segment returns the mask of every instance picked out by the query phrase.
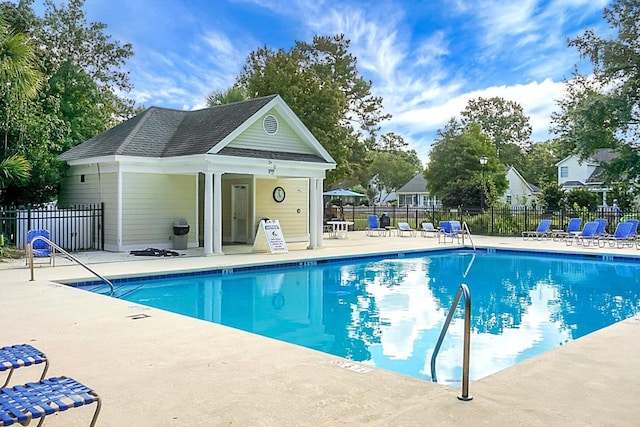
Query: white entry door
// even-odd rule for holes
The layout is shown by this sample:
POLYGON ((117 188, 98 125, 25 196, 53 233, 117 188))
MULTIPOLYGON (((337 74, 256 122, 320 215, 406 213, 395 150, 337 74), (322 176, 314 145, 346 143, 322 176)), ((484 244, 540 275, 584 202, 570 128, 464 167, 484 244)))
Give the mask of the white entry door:
POLYGON ((248 209, 248 185, 233 185, 232 190, 232 221, 231 240, 235 242, 247 243, 248 209))

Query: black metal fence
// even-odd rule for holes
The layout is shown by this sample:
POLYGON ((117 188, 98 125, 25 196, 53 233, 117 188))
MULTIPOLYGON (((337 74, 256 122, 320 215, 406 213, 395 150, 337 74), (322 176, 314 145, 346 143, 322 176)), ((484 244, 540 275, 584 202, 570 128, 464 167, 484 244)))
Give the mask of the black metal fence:
POLYGON ((27 243, 26 238, 29 230, 38 229, 48 229, 52 241, 67 251, 90 250, 104 250, 104 204, 96 204, 94 205, 81 205, 64 208, 59 208, 55 206, 34 208, 30 206, 24 207, 0 207, 0 232, 4 237, 5 243, 18 249, 24 249, 27 243))
POLYGON ((619 220, 633 218, 640 219, 640 211, 636 210, 625 212, 622 217, 617 217, 611 208, 600 208, 592 212, 569 209, 563 209, 556 211, 526 207, 519 208, 501 207, 482 210, 478 207, 461 207, 454 209, 430 208, 424 208, 405 206, 372 207, 360 206, 345 206, 341 208, 330 206, 325 209, 325 218, 340 218, 354 223, 354 230, 365 230, 368 225, 368 215, 380 216, 385 211, 391 218, 391 225, 395 226, 399 222, 408 222, 413 228, 420 228, 422 222, 431 222, 437 227, 440 220, 456 220, 467 223, 472 233, 483 235, 520 236, 523 231, 530 231, 536 229, 541 219, 552 219, 552 229, 565 230, 570 217, 580 217, 585 222, 600 218, 608 219, 607 232, 613 233, 619 220))

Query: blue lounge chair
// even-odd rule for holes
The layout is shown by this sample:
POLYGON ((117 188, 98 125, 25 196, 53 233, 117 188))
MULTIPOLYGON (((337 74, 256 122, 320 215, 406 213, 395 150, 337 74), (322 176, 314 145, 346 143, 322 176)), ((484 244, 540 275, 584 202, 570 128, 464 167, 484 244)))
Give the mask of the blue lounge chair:
POLYGON ((631 228, 629 232, 628 239, 631 240, 635 240, 637 235, 638 225, 640 221, 636 219, 629 219, 624 222, 632 223, 631 228))
MULTIPOLYGON (((36 229, 32 230, 29 230, 27 234, 27 243, 31 244, 32 246, 33 257, 48 257, 50 265, 52 262, 52 257, 53 251, 51 247, 48 243, 43 240, 39 239, 33 241, 34 238, 39 237, 43 237, 50 240, 50 234, 48 230, 44 229, 36 229)), ((28 264, 28 258, 27 261, 28 264)))
POLYGON ((460 236, 458 232, 453 230, 452 221, 440 221, 439 224, 440 231, 439 236, 439 242, 447 243, 447 239, 451 239, 451 243, 453 243, 454 238, 459 240, 460 236))
POLYGON ((365 232, 366 235, 371 236, 378 235, 378 236, 382 235, 386 235, 387 229, 380 227, 378 217, 375 215, 368 215, 368 226, 365 232))
POLYGON ((553 238, 555 242, 556 241, 568 237, 570 237, 575 234, 579 234, 581 230, 582 218, 570 218, 566 231, 561 231, 553 233, 553 238))
POLYGON ((46 416, 72 408, 97 402, 97 407, 94 413, 90 426, 94 426, 101 408, 101 400, 95 391, 71 378, 63 376, 40 380, 36 383, 32 382, 7 388, 0 388, 0 426, 9 426, 15 424, 27 425, 34 419, 41 418, 38 427, 42 425, 46 416))
POLYGON ((438 234, 439 230, 434 227, 433 223, 429 222, 423 222, 421 225, 421 233, 422 237, 426 237, 430 235, 431 237, 435 237, 438 234))
POLYGON ((582 230, 579 234, 573 234, 566 238, 566 242, 567 246, 572 245, 574 241, 578 244, 582 244, 584 246, 588 246, 592 241, 596 246, 598 237, 596 234, 598 227, 598 223, 594 221, 592 222, 586 222, 582 230))
POLYGON ((599 218, 594 220, 596 221, 594 222, 598 223, 598 227, 596 231, 596 235, 599 237, 607 235, 606 231, 606 227, 608 222, 607 218, 599 218))
POLYGON ((617 246, 619 249, 629 242, 629 235, 631 231, 633 224, 629 222, 620 222, 617 226, 615 231, 613 235, 606 236, 599 238, 599 246, 604 247, 608 241, 610 247, 617 246))
POLYGON ((415 229, 411 228, 409 224, 405 222, 399 222, 397 232, 398 236, 404 236, 405 232, 409 234, 409 236, 415 236, 417 235, 417 231, 415 229))
POLYGON ((49 361, 44 353, 30 345, 26 344, 21 344, 19 345, 13 345, 0 348, 0 372, 9 371, 5 381, 1 388, 7 387, 15 369, 28 366, 40 364, 44 363, 44 368, 39 380, 43 380, 49 367, 49 361))
POLYGON ((551 220, 547 219, 540 220, 540 223, 535 231, 523 231, 522 234, 523 240, 527 240, 527 238, 541 239, 550 236, 551 220))

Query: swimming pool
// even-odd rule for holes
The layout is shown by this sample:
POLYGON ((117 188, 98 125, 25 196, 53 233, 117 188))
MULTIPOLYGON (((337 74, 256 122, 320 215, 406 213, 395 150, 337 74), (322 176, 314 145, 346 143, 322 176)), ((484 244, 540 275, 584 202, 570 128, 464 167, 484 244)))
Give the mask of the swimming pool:
MULTIPOLYGON (((282 267, 260 267, 225 269, 206 274, 172 275, 115 282, 117 298, 206 320, 343 357, 361 363, 424 379, 430 379, 430 359, 443 323, 461 282, 468 284, 472 295, 471 379, 476 380, 634 315, 640 310, 640 263, 632 259, 606 259, 602 257, 537 254, 513 251, 454 251, 448 250, 411 255, 323 261, 308 261, 282 267)), ((439 382, 459 383, 461 376, 462 346, 462 312, 458 310, 438 356, 437 371, 439 382)))

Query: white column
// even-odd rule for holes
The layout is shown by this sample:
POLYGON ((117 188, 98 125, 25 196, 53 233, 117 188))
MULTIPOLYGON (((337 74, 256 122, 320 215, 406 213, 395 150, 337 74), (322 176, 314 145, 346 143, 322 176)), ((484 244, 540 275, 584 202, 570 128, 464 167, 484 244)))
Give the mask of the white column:
POLYGON ((209 255, 213 254, 213 194, 214 190, 213 179, 213 173, 209 172, 205 172, 205 183, 204 206, 204 255, 209 255))
POLYGON ((309 229, 309 242, 308 249, 313 249, 317 247, 317 233, 315 225, 318 220, 317 215, 318 210, 316 206, 317 200, 315 196, 316 188, 316 179, 309 179, 308 183, 309 211, 309 215, 308 219, 309 229))
POLYGON ((117 192, 116 196, 117 200, 116 204, 117 206, 117 211, 116 242, 117 250, 122 252, 123 248, 123 173, 121 167, 122 166, 118 166, 117 177, 117 192))
POLYGON ((311 178, 310 183, 309 195, 310 201, 310 221, 309 225, 310 233, 310 244, 308 248, 309 249, 319 248, 323 246, 323 235, 322 231, 323 223, 323 210, 322 187, 322 179, 311 178))
POLYGON ((214 173, 213 180, 213 253, 218 254, 223 254, 222 247, 222 173, 214 173))

